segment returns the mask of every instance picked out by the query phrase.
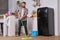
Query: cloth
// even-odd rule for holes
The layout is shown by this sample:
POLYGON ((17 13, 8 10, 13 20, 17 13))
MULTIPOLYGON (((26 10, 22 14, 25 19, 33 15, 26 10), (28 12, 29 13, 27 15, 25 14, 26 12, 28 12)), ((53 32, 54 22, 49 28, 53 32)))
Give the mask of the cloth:
POLYGON ((16 21, 15 16, 11 15, 12 16, 8 16, 8 17, 4 19, 4 23, 3 32, 3 36, 7 36, 5 35, 11 36, 15 36, 15 23, 16 21))

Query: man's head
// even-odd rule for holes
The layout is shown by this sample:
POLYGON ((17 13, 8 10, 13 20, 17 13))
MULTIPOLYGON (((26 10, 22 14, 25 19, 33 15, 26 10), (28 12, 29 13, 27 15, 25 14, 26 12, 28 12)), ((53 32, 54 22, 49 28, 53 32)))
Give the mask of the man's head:
POLYGON ((26 2, 22 2, 21 5, 21 7, 25 8, 26 4, 26 2))
POLYGON ((20 3, 20 1, 17 1, 17 5, 21 4, 20 3))

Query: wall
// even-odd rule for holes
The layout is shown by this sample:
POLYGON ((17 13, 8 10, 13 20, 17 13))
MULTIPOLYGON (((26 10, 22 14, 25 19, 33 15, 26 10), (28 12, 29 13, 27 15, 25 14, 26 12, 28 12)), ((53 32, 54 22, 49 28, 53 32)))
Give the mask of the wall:
POLYGON ((60 36, 60 0, 58 0, 58 6, 59 4, 58 9, 59 7, 58 11, 59 9, 58 13, 59 11, 58 17, 59 15, 58 19, 59 23, 58 27, 59 25, 58 29, 58 33, 60 36))
MULTIPOLYGON (((40 0, 41 2, 41 7, 50 7, 54 8, 55 13, 54 14, 55 27, 55 34, 57 37, 58 33, 58 0, 40 0)), ((9 11, 10 9, 13 13, 15 11, 16 5, 16 1, 18 0, 9 0, 9 11)), ((27 2, 27 7, 29 10, 29 16, 31 14, 32 8, 33 10, 32 3, 33 3, 32 0, 23 0, 27 2)))

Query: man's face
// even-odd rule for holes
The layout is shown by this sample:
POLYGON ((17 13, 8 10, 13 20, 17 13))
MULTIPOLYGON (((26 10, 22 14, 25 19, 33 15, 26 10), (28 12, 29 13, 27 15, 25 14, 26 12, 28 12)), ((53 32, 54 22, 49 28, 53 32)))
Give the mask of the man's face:
POLYGON ((23 8, 27 5, 23 3, 21 5, 23 8))

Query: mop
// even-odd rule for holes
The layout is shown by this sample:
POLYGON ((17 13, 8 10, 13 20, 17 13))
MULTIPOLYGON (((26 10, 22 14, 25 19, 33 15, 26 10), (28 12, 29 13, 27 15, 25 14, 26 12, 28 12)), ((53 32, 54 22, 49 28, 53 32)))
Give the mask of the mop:
MULTIPOLYGON (((26 37, 26 33, 25 33, 23 38, 21 39, 26 40, 28 40, 32 38, 27 36, 26 37)), ((21 20, 22 26, 24 28, 23 22, 21 20)))
MULTIPOLYGON (((24 34, 24 38, 21 39, 26 40, 28 40, 33 38, 26 36, 26 34, 24 34)), ((24 26, 22 21, 21 20, 22 26, 24 26)), ((37 16, 37 11, 36 13, 36 18, 37 16)))

